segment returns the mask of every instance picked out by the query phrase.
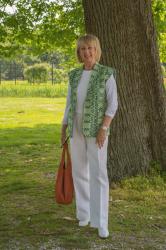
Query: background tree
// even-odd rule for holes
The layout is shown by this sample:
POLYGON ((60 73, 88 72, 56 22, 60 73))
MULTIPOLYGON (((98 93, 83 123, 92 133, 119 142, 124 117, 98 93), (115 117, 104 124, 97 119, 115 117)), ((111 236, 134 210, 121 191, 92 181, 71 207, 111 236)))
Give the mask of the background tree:
POLYGON ((33 83, 46 83, 48 79, 48 65, 44 64, 36 64, 34 65, 29 67, 25 69, 25 76, 28 81, 28 82, 33 83))
POLYGON ((0 60, 1 70, 1 78, 5 80, 11 80, 15 79, 15 77, 19 79, 23 79, 24 75, 23 77, 23 64, 21 62, 11 61, 3 59, 4 60, 0 60))
POLYGON ((101 63, 115 67, 117 71, 117 80, 119 99, 119 107, 117 115, 112 124, 112 130, 109 147, 110 171, 111 178, 116 180, 126 176, 140 174, 146 174, 150 166, 154 161, 160 163, 163 169, 166 169, 166 155, 165 148, 166 142, 165 138, 166 134, 166 109, 165 94, 161 72, 158 50, 156 44, 156 35, 153 22, 151 0, 137 0, 133 1, 127 0, 123 1, 119 0, 98 0, 96 5, 96 0, 83 0, 83 4, 85 17, 86 32, 96 34, 101 41, 103 54, 101 63))

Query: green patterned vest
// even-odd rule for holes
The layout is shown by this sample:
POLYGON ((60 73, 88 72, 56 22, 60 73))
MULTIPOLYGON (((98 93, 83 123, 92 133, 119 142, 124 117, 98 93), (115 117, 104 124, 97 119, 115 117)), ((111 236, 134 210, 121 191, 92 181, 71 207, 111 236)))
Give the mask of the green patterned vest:
MULTIPOLYGON (((98 130, 100 127, 102 123, 105 113, 107 107, 106 92, 106 82, 109 78, 111 75, 115 73, 115 69, 96 63, 92 71, 89 82, 88 86, 87 95, 84 103, 83 118, 83 132, 84 136, 89 137, 96 137, 98 130)), ((77 87, 79 83, 83 70, 83 68, 77 68, 69 72, 69 83, 71 87, 71 98, 69 111, 68 118, 68 131, 70 136, 72 137, 73 125, 73 118, 74 116, 77 99, 77 87)))

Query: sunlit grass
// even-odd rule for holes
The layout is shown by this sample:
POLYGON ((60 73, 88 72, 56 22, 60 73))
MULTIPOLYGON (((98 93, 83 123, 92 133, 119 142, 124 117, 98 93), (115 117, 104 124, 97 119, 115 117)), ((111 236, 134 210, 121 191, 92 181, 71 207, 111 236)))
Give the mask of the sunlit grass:
POLYGON ((1 97, 0 102, 0 128, 12 128, 25 127, 23 126, 29 127, 33 127, 38 124, 60 124, 64 110, 65 100, 65 98, 59 98, 57 99, 51 98, 8 98, 1 97))
POLYGON ((51 85, 50 83, 46 84, 35 84, 35 85, 24 83, 14 84, 8 83, 4 83, 0 85, 0 96, 3 97, 9 97, 7 96, 14 97, 57 97, 65 97, 67 92, 67 84, 63 83, 64 84, 57 84, 51 85))

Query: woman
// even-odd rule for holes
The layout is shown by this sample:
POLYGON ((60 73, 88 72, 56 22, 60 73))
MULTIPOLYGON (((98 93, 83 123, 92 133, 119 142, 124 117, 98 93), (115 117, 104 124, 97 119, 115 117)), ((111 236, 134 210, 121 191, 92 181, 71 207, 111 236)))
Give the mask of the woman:
POLYGON ((108 225, 109 188, 107 170, 107 151, 109 128, 117 109, 117 92, 116 83, 114 77, 114 69, 100 64, 98 63, 101 55, 101 50, 99 41, 97 37, 93 35, 84 35, 77 40, 77 56, 79 61, 84 65, 69 72, 69 83, 66 107, 62 124, 61 137, 62 145, 66 138, 66 129, 68 128, 70 138, 70 142, 72 166, 72 170, 76 200, 76 208, 77 218, 79 221, 79 226, 86 226, 90 221, 90 226, 93 227, 98 228, 98 233, 101 238, 106 238, 109 236, 108 225))

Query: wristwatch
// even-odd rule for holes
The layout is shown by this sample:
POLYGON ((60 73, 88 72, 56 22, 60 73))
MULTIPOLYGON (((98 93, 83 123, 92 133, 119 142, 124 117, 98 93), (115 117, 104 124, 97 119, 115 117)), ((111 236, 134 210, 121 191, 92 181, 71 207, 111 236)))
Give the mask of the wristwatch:
POLYGON ((101 126, 102 129, 107 132, 108 131, 108 127, 105 126, 101 126))

